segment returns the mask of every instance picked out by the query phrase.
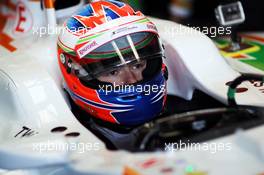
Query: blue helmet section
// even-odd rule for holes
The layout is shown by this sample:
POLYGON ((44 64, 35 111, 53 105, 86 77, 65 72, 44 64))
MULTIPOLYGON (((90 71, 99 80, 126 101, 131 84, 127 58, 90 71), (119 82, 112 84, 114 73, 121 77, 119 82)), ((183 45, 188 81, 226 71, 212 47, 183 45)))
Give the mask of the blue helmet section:
POLYGON ((126 88, 121 90, 117 89, 115 91, 107 92, 103 90, 98 90, 99 97, 104 101, 109 103, 116 104, 123 106, 128 106, 125 108, 116 108, 116 110, 112 110, 112 114, 118 122, 122 125, 131 126, 135 125, 139 125, 151 120, 159 115, 162 110, 163 106, 163 102, 166 95, 166 81, 162 73, 160 73, 150 81, 139 85, 135 85, 134 88, 126 88))

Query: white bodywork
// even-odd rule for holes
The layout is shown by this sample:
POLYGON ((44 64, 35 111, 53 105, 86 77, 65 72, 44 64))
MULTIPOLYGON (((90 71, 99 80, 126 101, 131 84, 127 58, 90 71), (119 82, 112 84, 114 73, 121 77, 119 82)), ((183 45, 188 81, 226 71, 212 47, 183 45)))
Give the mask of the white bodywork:
MULTIPOLYGON (((87 129, 79 123, 70 110, 61 87, 62 79, 57 63, 56 46, 57 35, 47 35, 40 37, 32 34, 32 28, 26 33, 21 33, 18 37, 11 33, 15 25, 14 20, 9 19, 3 32, 17 39, 10 43, 18 49, 12 53, 0 46, 0 169, 0 174, 8 175, 63 174, 125 174, 131 174, 132 170, 144 175, 163 174, 167 172, 174 174, 201 173, 216 174, 240 174, 244 175, 261 173, 264 169, 263 165, 264 155, 262 147, 263 143, 256 141, 261 139, 264 132, 264 127, 249 130, 245 133, 241 132, 235 135, 211 141, 207 144, 231 144, 231 150, 218 151, 214 154, 211 150, 197 151, 188 150, 175 152, 171 151, 160 153, 148 153, 134 154, 122 151, 114 152, 108 151, 103 143, 87 129), (57 145, 86 144, 90 146, 84 150, 68 149, 48 149, 47 145, 57 145), (67 127, 66 131, 59 133, 51 133, 52 129, 61 126, 67 127), (80 137, 65 137, 65 135, 74 132, 80 133, 80 137), (255 147, 254 151, 246 148, 255 147), (30 129, 22 131, 23 127, 30 129), (129 167, 129 172, 125 169, 125 167, 129 167)), ((202 34, 197 32, 182 34, 170 33, 169 28, 179 28, 179 24, 157 19, 151 19, 157 26, 164 44, 167 58, 165 62, 169 70, 168 92, 190 100, 194 89, 199 89, 210 95, 221 102, 226 103, 227 83, 240 75, 229 66, 219 53, 217 48, 209 38, 202 34)), ((264 106, 264 95, 249 82, 242 85, 250 90, 245 93, 236 95, 239 104, 264 106)), ((22 1, 30 14, 35 14, 39 6, 38 2, 22 1)), ((40 27, 45 25, 45 17, 33 16, 33 26, 40 27)))

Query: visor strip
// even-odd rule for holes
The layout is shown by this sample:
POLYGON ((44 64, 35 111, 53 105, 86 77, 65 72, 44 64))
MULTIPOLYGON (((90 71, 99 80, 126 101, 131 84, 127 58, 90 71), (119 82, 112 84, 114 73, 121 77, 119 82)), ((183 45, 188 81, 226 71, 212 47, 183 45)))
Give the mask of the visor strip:
POLYGON ((130 47, 131 47, 135 57, 137 60, 137 61, 141 61, 140 60, 138 53, 132 40, 130 36, 131 35, 127 35, 126 37, 129 43, 130 47))
POLYGON ((125 64, 126 62, 123 56, 122 55, 122 54, 119 49, 115 42, 116 41, 112 41, 111 43, 118 55, 120 59, 122 64, 125 64))

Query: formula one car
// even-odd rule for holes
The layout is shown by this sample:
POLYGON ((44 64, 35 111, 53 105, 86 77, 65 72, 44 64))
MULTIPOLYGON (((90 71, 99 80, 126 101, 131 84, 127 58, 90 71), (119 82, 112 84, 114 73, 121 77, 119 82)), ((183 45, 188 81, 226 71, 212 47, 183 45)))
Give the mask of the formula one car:
POLYGON ((9 1, 5 4, 1 4, 0 45, 0 161, 0 174, 6 175, 13 174, 21 175, 42 174, 123 174, 127 175, 170 174, 202 175, 207 174, 264 174, 263 162, 264 157, 262 137, 264 130, 264 100, 263 73, 264 67, 262 61, 263 43, 262 34, 251 33, 242 35, 245 39, 241 48, 232 50, 227 39, 219 39, 214 42, 202 33, 173 22, 154 18, 150 18, 157 26, 164 45, 166 57, 164 60, 169 72, 168 83, 168 95, 167 113, 153 121, 137 127, 134 131, 138 136, 132 149, 110 144, 89 130, 89 126, 79 120, 85 115, 71 102, 62 86, 63 80, 58 66, 56 41, 64 19, 68 17, 83 5, 82 1, 66 6, 59 7, 51 0, 38 1, 32 0, 23 0, 19 1, 9 1), (185 33, 178 30, 192 31, 185 33))

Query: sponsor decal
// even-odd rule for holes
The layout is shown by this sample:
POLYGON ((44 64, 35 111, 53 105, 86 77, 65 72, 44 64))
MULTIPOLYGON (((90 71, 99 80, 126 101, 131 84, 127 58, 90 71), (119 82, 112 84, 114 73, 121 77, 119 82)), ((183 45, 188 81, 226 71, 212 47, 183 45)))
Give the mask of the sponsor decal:
POLYGON ((24 32, 24 29, 21 24, 25 22, 26 22, 26 17, 24 16, 25 10, 25 6, 23 4, 19 4, 18 7, 18 22, 15 29, 17 32, 24 32))
POLYGON ((13 41, 13 38, 8 35, 4 33, 3 32, 2 34, 0 30, 0 35, 1 35, 0 40, 0 46, 2 46, 6 49, 11 52, 13 52, 17 50, 17 48, 10 43, 13 41))
POLYGON ((19 138, 26 137, 30 137, 35 135, 39 133, 25 126, 21 127, 23 128, 13 137, 21 137, 19 138))
POLYGON ((17 51, 15 50, 18 49, 11 44, 11 43, 13 40, 13 38, 3 32, 3 30, 5 26, 7 21, 6 17, 0 14, 0 46, 4 47, 6 49, 11 52, 17 51))
POLYGON ((147 24, 147 28, 153 30, 157 31, 157 30, 156 26, 151 24, 147 24))
POLYGON ((264 83, 259 81, 250 81, 251 84, 255 87, 262 93, 264 94, 264 83))
POLYGON ((82 57, 89 53, 92 49, 98 45, 99 44, 95 41, 91 41, 93 42, 90 42, 85 45, 78 50, 78 53, 80 57, 82 57))
MULTIPOLYGON (((244 87, 237 87, 236 89, 236 93, 244 93, 248 91, 248 88, 244 87)), ((227 82, 226 85, 229 86, 231 86, 229 85, 233 82, 231 81, 229 82, 227 82)))
MULTIPOLYGON (((259 90, 259 92, 264 94, 264 83, 260 81, 249 81, 253 86, 259 90)), ((240 86, 240 88, 239 86, 236 90, 236 93, 244 93, 248 91, 249 89, 245 87, 240 86)), ((232 81, 228 82, 227 81, 226 85, 229 86, 231 82, 232 81)))
POLYGON ((121 33, 126 32, 130 30, 136 29, 139 27, 137 26, 134 26, 130 27, 124 27, 117 30, 113 32, 113 36, 114 35, 121 33))
POLYGON ((160 160, 155 158, 151 158, 139 164, 139 166, 143 169, 147 169, 152 168, 156 166, 161 164, 160 160))
POLYGON ((33 24, 33 20, 32 15, 28 8, 21 2, 19 3, 18 3, 16 11, 16 17, 15 26, 14 31, 13 29, 14 34, 19 34, 29 32, 32 28, 33 24))

